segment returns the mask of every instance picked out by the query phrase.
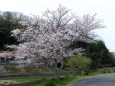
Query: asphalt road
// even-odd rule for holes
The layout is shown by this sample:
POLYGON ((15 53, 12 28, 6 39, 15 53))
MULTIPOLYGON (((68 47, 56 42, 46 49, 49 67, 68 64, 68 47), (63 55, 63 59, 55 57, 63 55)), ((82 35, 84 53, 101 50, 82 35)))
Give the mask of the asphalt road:
POLYGON ((81 80, 77 81, 69 86, 115 86, 115 74, 105 74, 103 75, 98 75, 91 78, 81 80))

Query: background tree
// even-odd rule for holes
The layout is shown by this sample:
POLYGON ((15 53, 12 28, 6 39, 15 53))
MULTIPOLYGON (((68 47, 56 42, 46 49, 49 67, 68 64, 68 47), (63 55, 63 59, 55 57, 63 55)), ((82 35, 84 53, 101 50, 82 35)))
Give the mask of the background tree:
POLYGON ((106 47, 103 41, 99 40, 95 40, 97 41, 94 43, 89 43, 91 44, 84 42, 80 41, 78 42, 74 42, 71 46, 72 48, 76 48, 81 47, 85 49, 84 53, 85 51, 85 55, 83 55, 92 59, 92 63, 91 68, 94 69, 106 67, 110 67, 115 66, 115 60, 114 55, 110 52, 109 51, 106 47))
POLYGON ((93 64, 92 62, 92 67, 94 67, 94 69, 97 65, 98 68, 109 67, 113 65, 115 63, 113 59, 112 60, 112 56, 110 56, 111 53, 109 51, 106 47, 103 41, 98 41, 97 44, 91 44, 91 46, 89 50, 89 52, 92 54, 88 54, 89 58, 90 56, 91 58, 94 62, 93 64), (96 66, 95 67, 95 65, 96 65, 96 66))
POLYGON ((22 25, 20 23, 21 20, 23 20, 24 16, 22 13, 16 12, 11 12, 5 11, 7 12, 0 12, 0 50, 5 50, 5 49, 4 45, 11 44, 17 44, 18 43, 16 39, 16 38, 11 36, 11 31, 17 28, 22 28, 22 25))

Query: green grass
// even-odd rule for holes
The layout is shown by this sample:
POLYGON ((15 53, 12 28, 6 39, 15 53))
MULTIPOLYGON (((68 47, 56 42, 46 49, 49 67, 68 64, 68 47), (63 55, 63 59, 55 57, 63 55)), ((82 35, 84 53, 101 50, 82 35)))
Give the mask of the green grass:
POLYGON ((8 85, 11 84, 17 84, 26 83, 30 82, 35 81, 43 80, 43 78, 16 78, 18 79, 5 80, 0 80, 0 84, 8 85))
POLYGON ((12 80, 20 83, 24 83, 33 81, 42 80, 42 78, 20 78, 12 80))
POLYGON ((87 78, 91 78, 93 76, 103 74, 115 73, 115 72, 109 72, 111 71, 105 72, 106 71, 102 72, 95 72, 88 75, 75 75, 67 77, 63 77, 59 79, 53 78, 52 78, 47 81, 46 81, 39 85, 33 85, 36 86, 69 86, 69 84, 71 84, 76 81, 82 79, 87 78))
POLYGON ((90 74, 90 76, 95 75, 106 74, 115 73, 115 71, 105 71, 101 72, 94 72, 90 74))
POLYGON ((85 75, 73 75, 75 76, 63 77, 59 79, 53 78, 52 78, 47 81, 42 83, 43 84, 37 85, 34 86, 66 86, 71 83, 77 80, 82 79, 88 77, 85 75))
MULTIPOLYGON (((43 82, 42 84, 33 85, 36 86, 70 86, 68 85, 78 80, 86 78, 89 78, 96 75, 104 74, 115 73, 115 71, 111 72, 112 71, 106 71, 108 72, 104 71, 102 72, 94 72, 88 75, 72 75, 74 76, 61 77, 60 79, 52 78, 48 78, 48 80, 43 82)), ((25 83, 36 81, 41 80, 43 80, 43 78, 19 78, 17 79, 8 80, 2 81, 1 85, 2 84, 12 84, 25 83)))

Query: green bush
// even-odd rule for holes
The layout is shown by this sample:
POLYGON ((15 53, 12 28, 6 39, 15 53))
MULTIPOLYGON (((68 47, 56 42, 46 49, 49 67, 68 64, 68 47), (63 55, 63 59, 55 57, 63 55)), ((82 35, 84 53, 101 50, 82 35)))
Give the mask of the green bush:
POLYGON ((106 73, 106 71, 101 72, 104 73, 106 73))
POLYGON ((111 73, 111 71, 108 71, 108 73, 111 73))
POLYGON ((91 66, 92 60, 90 58, 79 56, 75 56, 77 57, 72 57, 68 58, 65 64, 65 69, 69 70, 73 70, 75 72, 79 73, 80 72, 81 74, 81 71, 90 69, 90 64, 91 66))
POLYGON ((56 79, 52 79, 50 80, 46 83, 45 84, 44 86, 56 86, 56 79))
MULTIPOLYGON (((51 79, 43 83, 42 86, 56 86, 57 80, 54 78, 51 79)), ((40 85, 35 85, 38 86, 40 85)))

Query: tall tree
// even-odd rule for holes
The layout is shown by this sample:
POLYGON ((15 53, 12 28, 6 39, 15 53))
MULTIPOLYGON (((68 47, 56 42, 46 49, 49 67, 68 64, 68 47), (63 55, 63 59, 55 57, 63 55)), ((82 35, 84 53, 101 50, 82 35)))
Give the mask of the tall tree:
POLYGON ((60 5, 59 6, 56 10, 51 11, 49 9, 44 12, 42 17, 36 18, 32 21, 34 22, 28 24, 28 22, 27 21, 23 21, 22 24, 24 24, 28 27, 24 30, 18 29, 13 31, 13 35, 17 37, 18 41, 20 41, 20 44, 17 46, 9 46, 7 47, 14 48, 15 48, 16 52, 16 56, 19 58, 24 57, 31 57, 33 62, 35 62, 41 64, 43 63, 49 66, 56 75, 58 79, 59 78, 59 74, 62 69, 66 59, 67 58, 70 56, 74 56, 75 53, 80 54, 81 48, 73 49, 69 47, 74 41, 82 41, 90 43, 93 42, 90 38, 87 37, 87 35, 91 35, 92 34, 91 31, 95 29, 103 28, 103 25, 101 24, 101 20, 95 19, 95 16, 91 16, 88 14, 83 16, 83 18, 79 18, 74 15, 76 14, 72 14, 72 12, 66 8, 60 5), (58 67, 58 62, 61 65, 59 66, 58 67))

